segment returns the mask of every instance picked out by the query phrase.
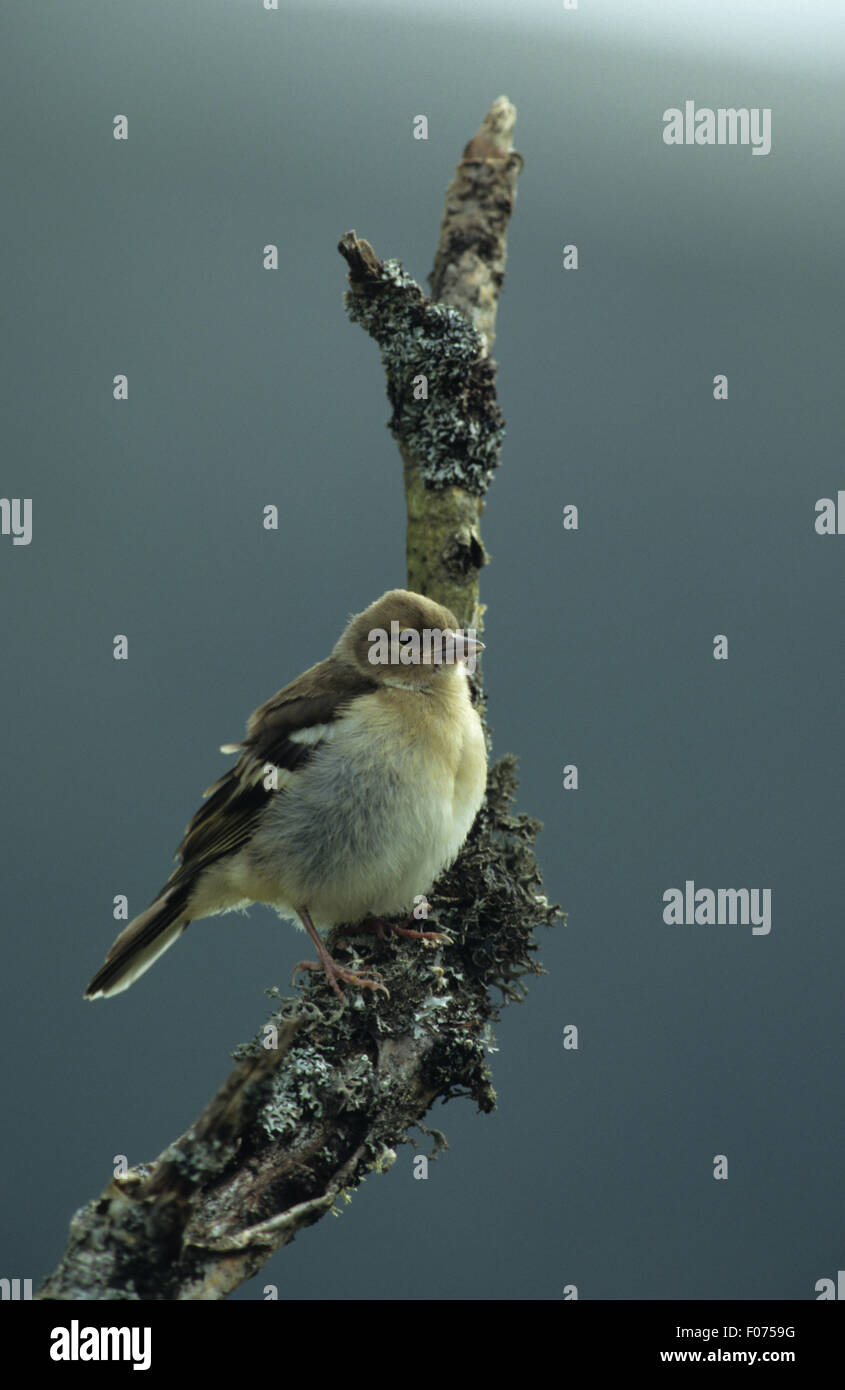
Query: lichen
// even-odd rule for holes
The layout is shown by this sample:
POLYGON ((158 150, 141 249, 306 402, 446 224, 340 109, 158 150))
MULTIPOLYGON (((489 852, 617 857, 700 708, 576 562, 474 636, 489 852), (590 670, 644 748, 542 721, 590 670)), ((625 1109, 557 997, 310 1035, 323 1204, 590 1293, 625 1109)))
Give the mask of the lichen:
POLYGON ((322 1117, 327 1096, 333 1076, 333 1069, 316 1047, 307 1043, 302 1047, 293 1049, 275 1078, 271 1097, 263 1106, 260 1113, 260 1122, 268 1136, 282 1138, 295 1134, 305 1119, 322 1117))
POLYGON ((467 317, 454 307, 429 300, 396 259, 385 259, 376 275, 362 288, 354 286, 346 295, 346 307, 352 321, 361 324, 379 345, 387 380, 387 392, 393 411, 389 426, 395 437, 411 451, 427 488, 438 490, 455 486, 478 496, 486 492, 492 472, 498 466, 505 423, 498 406, 495 389, 496 365, 485 355, 482 337, 467 317), (423 375, 427 380, 427 400, 414 400, 414 380, 423 375))

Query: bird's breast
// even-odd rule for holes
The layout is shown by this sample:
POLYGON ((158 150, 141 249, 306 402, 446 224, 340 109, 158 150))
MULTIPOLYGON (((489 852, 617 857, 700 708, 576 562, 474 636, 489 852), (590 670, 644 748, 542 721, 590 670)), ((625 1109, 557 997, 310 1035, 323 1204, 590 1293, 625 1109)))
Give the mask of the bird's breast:
POLYGON ((250 846, 250 862, 263 884, 262 900, 307 907, 318 925, 358 921, 369 912, 392 915, 410 908, 416 896, 429 890, 440 873, 458 854, 482 801, 486 782, 486 754, 480 720, 467 699, 457 698, 444 709, 425 695, 403 691, 383 692, 356 700, 354 712, 336 721, 330 736, 316 746, 310 759, 270 799, 263 821, 250 846))

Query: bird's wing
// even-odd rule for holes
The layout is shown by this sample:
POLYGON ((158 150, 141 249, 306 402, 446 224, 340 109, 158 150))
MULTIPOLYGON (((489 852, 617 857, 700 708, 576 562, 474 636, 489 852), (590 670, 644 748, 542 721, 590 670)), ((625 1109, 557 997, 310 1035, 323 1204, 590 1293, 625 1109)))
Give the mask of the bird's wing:
POLYGON ((186 888, 207 865, 236 850, 251 838, 268 798, 313 756, 326 736, 326 728, 343 715, 352 699, 375 690, 377 684, 330 657, 285 686, 250 716, 244 741, 223 747, 224 752, 240 752, 239 761, 205 792, 206 801, 189 823, 177 854, 179 866, 169 878, 166 889, 186 888), (267 786, 268 765, 277 770, 275 785, 267 786))

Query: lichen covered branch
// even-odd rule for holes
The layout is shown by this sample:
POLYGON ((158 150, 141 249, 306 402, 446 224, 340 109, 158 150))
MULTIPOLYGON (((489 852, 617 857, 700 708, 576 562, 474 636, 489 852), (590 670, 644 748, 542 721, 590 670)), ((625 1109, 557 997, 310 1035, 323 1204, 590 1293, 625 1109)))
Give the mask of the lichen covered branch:
POLYGON ((516 180, 523 161, 510 145, 516 112, 506 97, 499 97, 466 148, 447 195, 431 282, 434 297, 430 300, 396 260, 380 261, 368 242, 349 232, 337 247, 349 265, 347 311, 380 345, 393 414, 389 423, 403 458, 407 516, 406 558, 408 586, 451 608, 463 625, 480 629, 479 574, 487 559, 480 533, 480 518, 489 481, 500 460, 504 426, 495 391, 496 364, 490 357, 498 300, 504 280, 507 224, 516 198, 516 180))
MULTIPOLYGON (((151 1164, 142 1164, 119 1176, 73 1218, 67 1251, 37 1297, 64 1300, 215 1300, 258 1272, 271 1254, 331 1210, 338 1211, 360 1181, 391 1166, 403 1144, 436 1100, 469 1095, 483 1112, 495 1106, 486 1058, 492 1046, 490 1027, 505 1002, 523 997, 525 975, 540 973, 532 930, 561 916, 545 897, 532 847, 539 823, 510 811, 516 788, 515 759, 506 755, 490 771, 486 800, 457 862, 434 887, 428 926, 451 936, 451 944, 382 940, 340 927, 328 941, 333 955, 348 953, 352 967, 378 970, 390 994, 360 995, 350 988, 340 1006, 323 974, 315 975, 297 999, 283 999, 257 1038, 236 1050, 237 1068, 194 1125, 151 1164)), ((447 199, 429 300, 395 260, 379 261, 369 244, 350 233, 339 244, 349 266, 348 312, 379 342, 385 366, 393 429, 403 457, 408 517, 408 585, 453 608, 463 626, 479 627, 478 574, 486 559, 478 526, 484 495, 499 460, 503 431, 489 352, 504 269, 505 233, 521 160, 510 148, 514 109, 500 97, 467 147, 447 199)))
POLYGON ((331 943, 333 953, 364 951, 387 985, 391 996, 351 996, 340 1008, 323 975, 315 977, 298 1000, 280 999, 275 1014, 255 1040, 237 1050, 238 1066, 196 1123, 154 1162, 128 1170, 72 1218, 69 1245, 57 1270, 46 1280, 37 1297, 61 1300, 216 1300, 259 1271, 271 1254, 330 1211, 339 1211, 359 1182, 392 1166, 397 1150, 437 1098, 469 1095, 483 1112, 496 1105, 486 1061, 492 1023, 504 1002, 523 996, 525 975, 538 972, 531 926, 553 923, 557 912, 544 899, 532 845, 538 823, 509 811, 516 784, 513 758, 504 758, 491 772, 488 798, 458 864, 441 879, 436 892, 437 926, 453 935, 453 945, 431 948, 415 943, 367 942, 339 928, 331 943))

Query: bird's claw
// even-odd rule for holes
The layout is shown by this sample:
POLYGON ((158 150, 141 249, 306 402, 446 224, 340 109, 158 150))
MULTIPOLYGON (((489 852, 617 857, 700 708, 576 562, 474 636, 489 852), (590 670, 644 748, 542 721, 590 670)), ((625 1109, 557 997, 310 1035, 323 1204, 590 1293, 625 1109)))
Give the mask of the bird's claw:
POLYGON ((421 930, 416 928, 407 927, 375 917, 370 917, 356 927, 348 928, 343 930, 364 931, 374 931, 381 941, 386 940, 385 931, 391 931, 407 939, 417 940, 434 945, 454 945, 454 938, 446 932, 421 930))
POLYGON ((340 988, 338 981, 356 988, 384 992, 386 996, 390 997, 388 989, 381 981, 369 978, 340 965, 336 961, 332 961, 330 967, 314 961, 301 961, 295 966, 292 977, 292 984, 296 984, 295 977, 299 970, 323 971, 328 981, 338 998, 343 1000, 344 996, 340 988))

